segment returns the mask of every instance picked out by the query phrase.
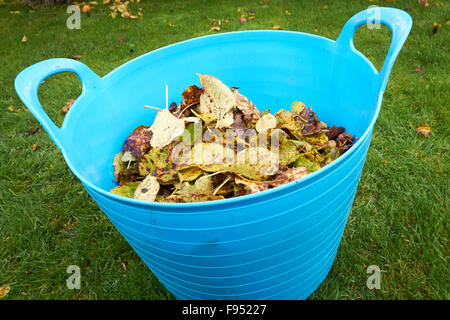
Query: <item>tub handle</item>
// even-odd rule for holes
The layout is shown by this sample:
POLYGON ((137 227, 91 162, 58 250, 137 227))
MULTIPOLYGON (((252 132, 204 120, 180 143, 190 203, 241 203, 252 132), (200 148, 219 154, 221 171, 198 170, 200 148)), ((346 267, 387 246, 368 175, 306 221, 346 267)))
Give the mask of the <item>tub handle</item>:
POLYGON ((381 92, 384 92, 393 65, 412 27, 412 17, 405 11, 393 8, 381 7, 377 7, 373 7, 360 12, 355 15, 346 23, 337 40, 338 45, 350 48, 351 51, 356 52, 353 42, 354 34, 357 28, 364 24, 371 23, 381 23, 389 27, 392 33, 392 39, 390 48, 386 57, 381 71, 379 72, 381 92))
POLYGON ((76 104, 88 91, 91 96, 92 91, 100 90, 101 84, 101 78, 83 63, 72 59, 59 58, 57 59, 50 59, 39 62, 25 69, 19 73, 15 80, 15 88, 20 98, 27 107, 48 133, 60 150, 63 150, 63 146, 65 142, 64 130, 71 111, 66 116, 60 129, 54 123, 48 116, 44 110, 38 98, 38 89, 41 83, 50 76, 58 73, 67 72, 72 72, 76 74, 80 80, 82 85, 82 93, 73 104, 72 109, 76 104))

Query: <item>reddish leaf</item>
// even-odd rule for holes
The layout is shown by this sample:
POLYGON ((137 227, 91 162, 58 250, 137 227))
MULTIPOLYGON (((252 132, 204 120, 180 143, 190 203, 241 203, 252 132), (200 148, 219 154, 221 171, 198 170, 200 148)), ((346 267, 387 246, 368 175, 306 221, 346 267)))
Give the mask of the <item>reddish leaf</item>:
POLYGON ((39 131, 39 129, 41 128, 37 127, 35 128, 34 128, 30 130, 29 129, 29 134, 32 135, 39 131))

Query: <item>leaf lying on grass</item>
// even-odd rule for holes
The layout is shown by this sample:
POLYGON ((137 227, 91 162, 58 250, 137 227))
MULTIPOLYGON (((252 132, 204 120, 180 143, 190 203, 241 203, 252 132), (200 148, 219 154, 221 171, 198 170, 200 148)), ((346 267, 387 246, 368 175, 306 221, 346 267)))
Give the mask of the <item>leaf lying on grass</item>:
POLYGON ((0 286, 0 298, 5 298, 3 297, 7 296, 10 291, 10 286, 0 286))
POLYGON ((426 125, 418 125, 420 126, 416 127, 416 132, 417 132, 427 137, 429 137, 431 132, 431 130, 430 126, 426 125))

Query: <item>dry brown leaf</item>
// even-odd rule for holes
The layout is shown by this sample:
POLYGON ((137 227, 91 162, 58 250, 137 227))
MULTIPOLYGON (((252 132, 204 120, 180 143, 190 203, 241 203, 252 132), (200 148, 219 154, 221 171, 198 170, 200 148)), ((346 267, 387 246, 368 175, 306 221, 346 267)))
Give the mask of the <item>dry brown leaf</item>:
POLYGON ((134 129, 134 130, 126 139, 123 145, 123 151, 130 151, 132 156, 136 158, 140 158, 146 153, 150 150, 150 143, 152 136, 152 132, 149 126, 141 125, 134 129))
POLYGON ((272 28, 274 30, 282 30, 282 27, 278 25, 273 25, 272 28))
POLYGON ((61 113, 65 116, 75 101, 74 99, 69 99, 71 100, 68 100, 65 106, 61 108, 61 113))
POLYGON ((238 178, 235 178, 235 183, 244 185, 248 190, 251 193, 256 193, 269 189, 270 186, 269 183, 265 182, 258 182, 246 180, 238 178))
POLYGON ((252 102, 245 96, 241 94, 240 94, 238 89, 234 89, 233 92, 234 97, 236 102, 236 106, 244 115, 244 119, 246 122, 255 124, 257 120, 259 120, 261 116, 260 112, 252 102))
POLYGON ((186 106, 198 104, 200 101, 200 97, 203 92, 203 90, 195 85, 190 85, 192 86, 187 87, 182 94, 183 101, 183 105, 186 106))
POLYGON ((288 169, 282 171, 280 170, 274 178, 270 181, 267 182, 269 182, 271 186, 276 187, 293 181, 301 178, 309 174, 307 168, 303 167, 298 167, 296 168, 286 168, 288 169))
POLYGON ((121 152, 115 155, 113 160, 114 174, 115 182, 119 182, 119 179, 120 175, 124 168, 124 164, 122 161, 123 154, 124 152, 122 150, 121 152))
POLYGON ((32 135, 38 132, 40 128, 38 127, 36 127, 34 128, 30 130, 29 129, 29 134, 32 135))

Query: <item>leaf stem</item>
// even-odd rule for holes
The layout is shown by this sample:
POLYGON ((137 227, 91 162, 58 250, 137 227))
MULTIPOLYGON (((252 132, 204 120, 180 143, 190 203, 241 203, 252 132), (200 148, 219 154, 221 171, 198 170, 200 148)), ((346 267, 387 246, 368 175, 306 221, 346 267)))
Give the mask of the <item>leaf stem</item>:
POLYGON ((231 176, 229 176, 214 190, 213 195, 217 195, 216 194, 220 189, 221 188, 231 179, 231 176))
POLYGON ((148 108, 157 110, 162 111, 163 109, 151 106, 144 105, 145 108, 148 108))

